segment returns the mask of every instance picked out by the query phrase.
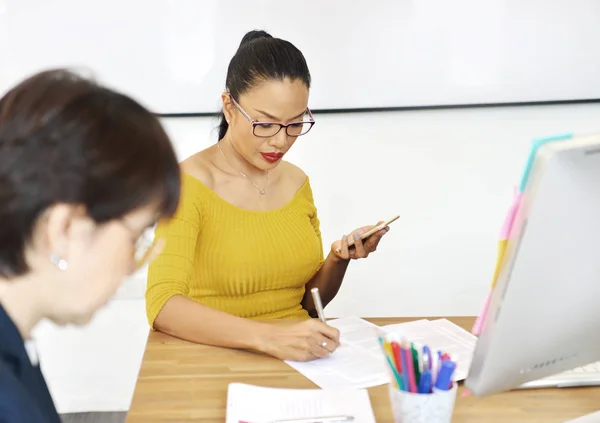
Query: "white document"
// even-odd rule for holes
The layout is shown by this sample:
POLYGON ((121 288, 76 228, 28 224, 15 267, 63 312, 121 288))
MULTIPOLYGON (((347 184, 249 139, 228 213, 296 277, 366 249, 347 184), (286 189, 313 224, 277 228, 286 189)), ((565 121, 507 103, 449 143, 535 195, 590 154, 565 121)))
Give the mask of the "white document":
POLYGON ((375 423, 375 419, 367 390, 355 390, 279 389, 262 387, 237 383, 231 383, 228 388, 226 423, 237 423, 241 422, 254 423, 268 423, 281 420, 336 416, 353 416, 356 423, 375 423))
POLYGON ((564 423, 600 423, 600 411, 599 411, 574 419, 564 423))
POLYGON ((350 317, 330 321, 327 323, 340 330, 340 346, 333 354, 328 357, 308 362, 285 361, 292 367, 320 387, 324 389, 346 388, 355 389, 361 389, 384 384, 388 382, 389 378, 378 342, 378 334, 382 333, 379 327, 359 318, 350 317))
POLYGON ((457 361, 457 368, 452 379, 459 381, 465 379, 468 373, 477 338, 460 327, 445 319, 430 321, 425 319, 381 327, 355 317, 332 320, 327 323, 340 330, 341 346, 329 357, 308 362, 299 362, 287 361, 285 362, 323 389, 349 388, 354 389, 361 389, 385 384, 390 381, 386 363, 377 336, 392 333, 397 333, 405 336, 412 342, 422 345, 427 345, 434 351, 440 350, 449 354, 457 361))

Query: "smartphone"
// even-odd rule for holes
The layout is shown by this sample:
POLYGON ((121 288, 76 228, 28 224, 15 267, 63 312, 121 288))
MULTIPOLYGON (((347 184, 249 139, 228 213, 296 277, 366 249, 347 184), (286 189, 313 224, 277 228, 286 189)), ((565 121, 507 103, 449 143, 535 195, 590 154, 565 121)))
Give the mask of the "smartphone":
MULTIPOLYGON (((385 222, 380 225, 376 226, 367 232, 361 235, 361 240, 364 240, 372 235, 377 232, 386 227, 399 218, 401 216, 396 216, 385 222)), ((354 239, 349 239, 348 242, 348 246, 349 248, 353 246, 354 244, 354 239)))

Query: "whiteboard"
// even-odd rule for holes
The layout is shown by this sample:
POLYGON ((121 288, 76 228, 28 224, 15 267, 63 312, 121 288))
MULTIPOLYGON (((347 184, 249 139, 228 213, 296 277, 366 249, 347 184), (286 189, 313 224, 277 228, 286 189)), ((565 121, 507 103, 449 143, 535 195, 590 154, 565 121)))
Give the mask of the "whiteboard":
POLYGON ((90 69, 100 81, 135 97, 156 113, 213 113, 218 110, 229 60, 235 52, 244 33, 252 29, 264 29, 295 44, 305 55, 314 80, 309 105, 313 109, 338 109, 480 104, 594 99, 600 99, 600 0, 315 0, 294 1, 270 0, 0 0, 0 94, 25 76, 47 67, 66 66, 90 69))

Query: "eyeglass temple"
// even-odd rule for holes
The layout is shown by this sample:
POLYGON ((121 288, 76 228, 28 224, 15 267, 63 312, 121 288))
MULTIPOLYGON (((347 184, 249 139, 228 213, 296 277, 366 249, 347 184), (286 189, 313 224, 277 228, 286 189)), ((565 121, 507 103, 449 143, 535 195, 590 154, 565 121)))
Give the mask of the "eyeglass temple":
POLYGON ((147 263, 151 262, 160 255, 166 244, 165 240, 161 238, 155 239, 151 246, 147 250, 142 257, 136 260, 134 265, 136 270, 142 267, 147 263))

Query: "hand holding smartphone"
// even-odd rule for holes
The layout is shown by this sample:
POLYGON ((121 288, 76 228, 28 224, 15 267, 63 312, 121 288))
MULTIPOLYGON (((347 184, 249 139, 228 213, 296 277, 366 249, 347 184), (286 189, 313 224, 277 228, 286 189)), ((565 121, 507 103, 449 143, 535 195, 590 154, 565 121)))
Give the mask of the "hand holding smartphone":
MULTIPOLYGON (((394 217, 383 223, 375 226, 370 230, 361 235, 360 239, 364 241, 366 239, 372 235, 383 229, 389 225, 393 222, 397 220, 400 216, 394 216, 394 217)), ((348 238, 348 247, 351 248, 353 247, 355 242, 354 239, 353 239, 348 238)), ((342 251, 338 248, 337 250, 336 248, 336 253, 338 254, 342 251)))

